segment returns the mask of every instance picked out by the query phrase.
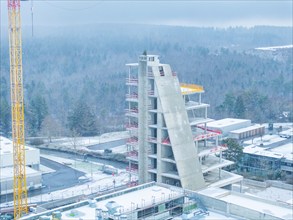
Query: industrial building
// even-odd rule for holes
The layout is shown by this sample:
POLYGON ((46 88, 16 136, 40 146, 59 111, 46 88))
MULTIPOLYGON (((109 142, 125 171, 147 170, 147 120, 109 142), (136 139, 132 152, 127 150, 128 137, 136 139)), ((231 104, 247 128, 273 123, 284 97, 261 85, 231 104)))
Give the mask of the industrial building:
POLYGON ((245 119, 227 118, 223 119, 210 122, 207 123, 207 127, 210 129, 217 130, 221 132, 224 137, 229 135, 229 132, 240 129, 249 127, 250 125, 251 127, 251 120, 245 119))
MULTIPOLYGON (((221 130, 207 127, 207 123, 213 121, 207 115, 209 104, 203 103, 201 95, 205 92, 202 86, 186 84, 180 84, 176 73, 172 71, 170 65, 166 64, 161 64, 157 55, 140 55, 138 63, 127 64, 128 70, 128 75, 126 82, 128 89, 126 96, 127 105, 126 114, 128 120, 125 128, 130 131, 130 137, 127 142, 129 164, 128 169, 130 173, 138 173, 140 183, 145 183, 151 181, 155 181, 161 183, 165 183, 193 190, 197 190, 211 184, 216 184, 217 181, 221 182, 222 187, 242 180, 242 176, 222 172, 223 167, 233 164, 233 162, 226 160, 222 158, 222 152, 228 148, 219 145, 219 136, 223 135, 221 130), (219 157, 215 157, 215 153, 219 153, 219 157)), ((251 124, 250 120, 243 120, 244 126, 251 124)))
MULTIPOLYGON (((0 167, 1 171, 0 188, 0 195, 8 194, 13 192, 13 145, 12 141, 4 137, 0 136, 0 167)), ((25 149, 26 156, 25 157, 26 165, 27 187, 29 189, 33 189, 41 187, 41 178, 42 173, 39 171, 40 165, 40 154, 39 150, 31 147, 26 146, 25 149)))
POLYGON ((256 219, 271 220, 292 219, 292 209, 290 204, 285 204, 277 202, 269 201, 250 195, 246 195, 239 193, 216 187, 207 188, 196 192, 165 184, 151 182, 97 197, 90 200, 86 200, 60 207, 51 210, 36 212, 22 218, 22 220, 56 220, 97 219, 101 220, 108 219, 122 220, 139 219, 153 220, 160 219, 241 219, 256 219))

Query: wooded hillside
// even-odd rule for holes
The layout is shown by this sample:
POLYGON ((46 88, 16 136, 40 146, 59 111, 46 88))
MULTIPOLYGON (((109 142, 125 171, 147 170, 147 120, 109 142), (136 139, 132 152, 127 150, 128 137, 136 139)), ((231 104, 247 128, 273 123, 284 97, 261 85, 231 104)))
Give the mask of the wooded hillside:
MULTIPOLYGON (((57 135, 70 135, 73 131, 83 136, 95 135, 107 131, 122 130, 124 126, 125 91, 126 63, 136 62, 138 56, 145 50, 150 54, 157 54, 161 56, 161 62, 170 64, 172 69, 176 71, 181 82, 199 84, 205 87, 203 101, 210 104, 209 117, 214 118, 231 117, 248 118, 255 122, 271 122, 292 121, 292 48, 273 51, 260 51, 253 48, 292 44, 292 28, 280 27, 231 28, 225 29, 181 27, 142 25, 111 25, 101 24, 95 26, 52 28, 36 27, 36 33, 33 38, 28 34, 24 34, 23 41, 23 67, 25 95, 26 135, 30 136, 57 135)), ((1 131, 8 136, 10 129, 9 57, 7 37, 2 32, 1 49, 1 84, 0 127, 1 131)))

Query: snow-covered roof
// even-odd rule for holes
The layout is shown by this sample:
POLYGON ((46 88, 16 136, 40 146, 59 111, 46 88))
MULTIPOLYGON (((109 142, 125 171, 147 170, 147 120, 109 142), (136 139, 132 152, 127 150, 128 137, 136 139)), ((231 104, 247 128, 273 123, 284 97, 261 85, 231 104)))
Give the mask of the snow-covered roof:
POLYGON ((207 123, 207 126, 210 127, 217 128, 221 128, 227 126, 233 125, 245 122, 251 122, 251 120, 243 119, 230 118, 226 118, 224 119, 218 120, 207 123))
MULTIPOLYGON (((7 178, 13 178, 13 167, 4 167, 6 168, 1 168, 1 180, 5 180, 7 178)), ((41 172, 33 169, 29 167, 26 167, 26 174, 27 176, 38 175, 38 174, 41 175, 41 172)))
POLYGON ((264 128, 265 127, 264 125, 257 124, 247 127, 231 131, 230 132, 230 133, 237 134, 238 134, 249 131, 260 128, 264 128))
MULTIPOLYGON (((272 216, 278 217, 281 219, 292 219, 292 209, 290 206, 286 206, 277 202, 270 201, 256 196, 257 195, 249 195, 235 192, 221 188, 211 187, 213 188, 208 188, 198 191, 198 193, 209 197, 224 201, 228 203, 228 205, 233 205, 237 206, 238 210, 246 211, 246 209, 258 211, 259 212, 268 214, 272 216)), ((282 192, 282 193, 286 193, 286 191, 282 192)), ((215 207, 217 210, 217 204, 215 207)), ((215 204, 217 203, 212 203, 215 204)))
POLYGON ((277 144, 275 143, 281 142, 286 140, 286 138, 283 138, 278 135, 263 135, 265 136, 255 138, 250 140, 244 141, 243 144, 246 145, 252 145, 250 144, 257 145, 268 146, 272 144, 277 144))
POLYGON ((97 205, 98 207, 103 209, 106 205, 108 202, 113 201, 120 205, 120 209, 125 210, 123 211, 121 210, 122 213, 127 212, 133 210, 137 208, 141 208, 146 206, 150 206, 154 203, 160 202, 183 195, 183 192, 175 191, 170 188, 163 187, 158 185, 154 185, 146 188, 144 188, 123 194, 120 195, 116 197, 111 198, 98 202, 97 205))
POLYGON ((262 156, 275 158, 280 159, 284 157, 284 155, 282 153, 274 152, 269 151, 261 147, 255 146, 256 145, 252 145, 245 147, 243 150, 244 153, 252 154, 262 156))
MULTIPOLYGON (((137 209, 149 207, 153 206, 162 202, 166 202, 177 198, 184 197, 184 190, 180 188, 171 186, 164 185, 156 183, 149 183, 141 185, 135 187, 122 190, 113 193, 100 196, 89 202, 83 201, 73 204, 72 204, 54 209, 62 212, 62 218, 69 220, 86 219, 96 219, 96 209, 100 209, 104 211, 108 211, 109 204, 119 213, 129 213, 137 209), (89 206, 94 203, 94 206, 89 206), (115 206, 111 205, 115 203, 115 206), (63 212, 62 210, 68 210, 63 212)), ((30 219, 29 215, 28 217, 24 217, 24 219, 30 219)), ((34 214, 30 216, 34 217, 34 214)))
POLYGON ((275 148, 270 149, 270 151, 280 153, 282 153, 287 160, 293 160, 293 143, 291 143, 293 142, 289 143, 279 146, 275 148))
MULTIPOLYGON (((0 155, 8 154, 12 154, 13 152, 13 145, 12 141, 7 138, 6 138, 2 136, 0 136, 0 155)), ((35 150, 37 149, 27 146, 25 146, 25 149, 28 150, 35 150)))
POLYGON ((270 203, 266 201, 261 199, 257 199, 254 197, 244 196, 240 194, 233 194, 235 193, 222 197, 221 200, 222 200, 232 204, 235 204, 242 207, 255 210, 258 211, 269 214, 270 215, 278 217, 281 219, 291 219, 292 215, 292 209, 284 206, 284 207, 281 206, 276 204, 270 203))

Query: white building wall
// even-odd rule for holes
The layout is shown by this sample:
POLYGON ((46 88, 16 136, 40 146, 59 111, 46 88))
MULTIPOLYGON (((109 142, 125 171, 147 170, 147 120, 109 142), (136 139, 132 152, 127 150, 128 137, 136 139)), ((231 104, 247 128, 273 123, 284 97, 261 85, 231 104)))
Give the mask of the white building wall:
MULTIPOLYGON (((6 138, 2 137, 0 137, 0 168, 8 167, 13 166, 13 148, 12 141, 6 138)), ((26 165, 36 169, 39 169, 40 159, 40 150, 35 148, 25 146, 26 152, 25 150, 26 158, 26 165)))
MULTIPOLYGON (((33 167, 38 168, 40 163, 40 153, 39 149, 28 148, 30 149, 26 150, 26 157, 25 155, 26 161, 26 165, 29 166, 33 167)), ((5 167, 13 166, 13 154, 11 151, 7 151, 7 153, 4 153, 0 155, 0 168, 5 167)))
MULTIPOLYGON (((3 178, 0 179, 0 195, 4 195, 6 194, 13 193, 13 176, 12 174, 13 170, 10 166, 9 168, 2 168, 1 172, 5 172, 7 174, 8 172, 8 175, 2 176, 3 178)), ((27 167, 27 189, 34 188, 32 189, 40 188, 42 184, 42 174, 40 171, 36 171, 32 169, 27 167)))

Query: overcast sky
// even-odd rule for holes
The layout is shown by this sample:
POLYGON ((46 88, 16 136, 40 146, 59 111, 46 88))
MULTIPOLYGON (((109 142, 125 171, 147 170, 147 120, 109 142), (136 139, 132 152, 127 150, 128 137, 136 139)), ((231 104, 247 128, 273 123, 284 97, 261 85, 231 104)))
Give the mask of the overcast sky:
MULTIPOLYGON (((265 1, 261 0, 253 1, 240 1, 236 0, 224 1, 145 1, 138 0, 128 1, 110 1, 106 0, 102 1, 77 1, 68 1, 52 0, 48 1, 38 0, 33 0, 34 22, 35 25, 52 25, 57 26, 81 24, 102 23, 136 23, 164 25, 195 26, 214 26, 218 27, 239 26, 271 25, 280 26, 292 26, 292 1, 286 1, 282 0, 274 1, 265 1)), ((26 1, 21 4, 22 22, 23 25, 31 25, 31 1, 26 1)), ((1 25, 6 26, 7 22, 7 0, 1 0, 1 25)))

